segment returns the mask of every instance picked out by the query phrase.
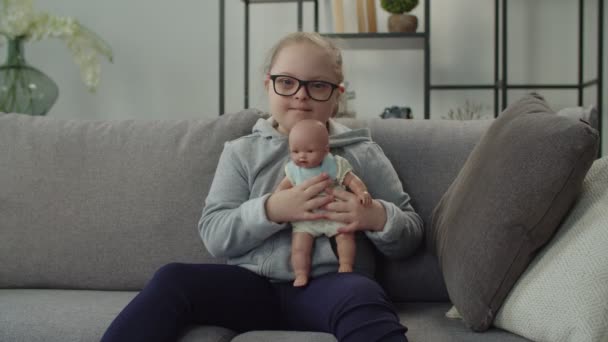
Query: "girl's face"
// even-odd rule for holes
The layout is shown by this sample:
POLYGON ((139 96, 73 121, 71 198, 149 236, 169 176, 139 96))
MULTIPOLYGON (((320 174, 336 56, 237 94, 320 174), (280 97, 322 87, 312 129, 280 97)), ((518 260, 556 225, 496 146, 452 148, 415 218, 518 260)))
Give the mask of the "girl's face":
MULTIPOLYGON (((325 124, 337 109, 340 89, 335 89, 328 101, 321 102, 311 99, 304 86, 291 96, 284 96, 276 94, 271 79, 265 79, 265 85, 269 99, 270 111, 273 117, 278 124, 278 131, 285 135, 289 133, 294 124, 303 119, 313 119, 325 124)), ((300 80, 307 81, 315 80, 329 82, 335 84, 339 83, 335 70, 335 66, 325 51, 309 43, 294 43, 283 48, 276 57, 274 64, 270 70, 270 75, 282 75, 291 76, 300 80)))

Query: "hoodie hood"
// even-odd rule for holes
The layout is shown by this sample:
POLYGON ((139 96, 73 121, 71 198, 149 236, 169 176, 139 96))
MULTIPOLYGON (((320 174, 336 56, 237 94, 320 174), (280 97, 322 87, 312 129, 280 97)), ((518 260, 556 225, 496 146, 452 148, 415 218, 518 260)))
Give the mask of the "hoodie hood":
MULTIPOLYGON (((330 144, 330 148, 341 147, 367 141, 371 141, 371 136, 369 128, 351 129, 331 119, 329 120, 330 144)), ((287 140, 287 136, 282 134, 275 129, 276 124, 273 118, 271 117, 267 119, 260 118, 253 127, 252 133, 257 134, 267 139, 287 140)))

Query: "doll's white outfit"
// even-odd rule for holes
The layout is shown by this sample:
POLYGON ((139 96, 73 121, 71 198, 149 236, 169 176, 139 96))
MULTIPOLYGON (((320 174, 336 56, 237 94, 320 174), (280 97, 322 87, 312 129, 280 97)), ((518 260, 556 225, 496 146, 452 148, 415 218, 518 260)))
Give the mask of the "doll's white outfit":
MULTIPOLYGON (((308 179, 324 172, 328 174, 333 181, 333 189, 346 189, 342 184, 347 173, 352 171, 352 167, 346 159, 339 156, 328 153, 319 166, 312 168, 305 168, 297 166, 293 161, 289 161, 285 167, 285 173, 290 182, 295 186, 308 179)), ((337 234, 337 229, 345 224, 338 222, 320 219, 322 220, 300 221, 292 222, 293 232, 303 232, 308 233, 315 237, 323 235, 331 237, 337 234)), ((324 191, 318 196, 326 196, 324 191)))

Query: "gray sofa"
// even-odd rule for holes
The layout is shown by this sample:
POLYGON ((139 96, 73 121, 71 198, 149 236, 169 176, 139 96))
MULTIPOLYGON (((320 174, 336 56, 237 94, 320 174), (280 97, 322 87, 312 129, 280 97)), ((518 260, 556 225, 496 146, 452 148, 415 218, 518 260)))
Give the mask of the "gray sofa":
MULTIPOLYGON (((161 265, 171 262, 224 263, 209 255, 200 240, 196 227, 224 142, 248 133, 261 113, 249 110, 215 119, 147 121, 78 121, 0 113, 0 341, 98 341, 112 320, 161 265)), ((373 136, 393 163, 414 205, 426 224, 430 223, 432 210, 457 174, 475 144, 492 121, 488 120, 472 121, 374 119, 366 121, 343 121, 354 127, 368 126, 373 136)), ((521 337, 496 328, 484 333, 475 333, 465 327, 461 321, 446 318, 445 313, 451 306, 436 259, 422 247, 413 257, 398 261, 378 260, 377 278, 395 303, 402 321, 409 329, 409 341, 498 341, 505 342, 528 341, 521 337)), ((238 334, 222 327, 196 326, 186 332, 180 341, 231 341, 240 342, 263 341, 336 341, 330 334, 312 332, 257 331, 238 334)))

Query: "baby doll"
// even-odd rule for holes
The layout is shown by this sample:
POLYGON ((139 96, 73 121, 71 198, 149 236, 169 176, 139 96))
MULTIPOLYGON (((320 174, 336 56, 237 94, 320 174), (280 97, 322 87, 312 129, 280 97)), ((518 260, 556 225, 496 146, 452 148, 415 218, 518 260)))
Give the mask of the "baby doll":
MULTIPOLYGON (((324 172, 334 181, 333 186, 342 188, 347 187, 358 197, 361 204, 370 207, 372 199, 364 183, 352 172, 352 168, 347 160, 339 156, 332 155, 329 151, 329 138, 327 129, 321 122, 314 120, 301 120, 290 130, 289 137, 290 160, 285 167, 286 176, 278 186, 278 190, 286 189, 299 184, 309 178, 324 172)), ((298 287, 307 285, 311 264, 311 254, 315 237, 325 235, 329 237, 336 236, 336 240, 339 263, 339 272, 352 272, 355 255, 355 244, 354 233, 346 233, 338 234, 337 230, 343 223, 320 219, 320 220, 293 222, 292 249, 291 263, 295 274, 294 286, 298 287)))

